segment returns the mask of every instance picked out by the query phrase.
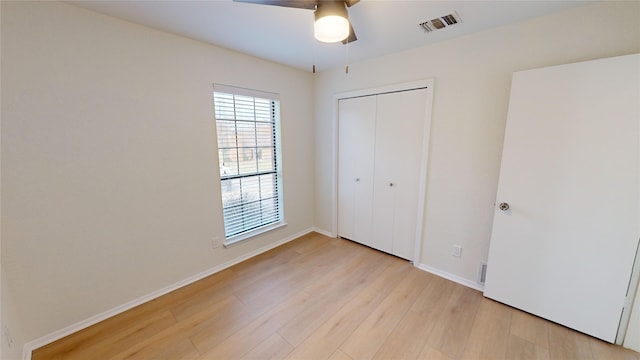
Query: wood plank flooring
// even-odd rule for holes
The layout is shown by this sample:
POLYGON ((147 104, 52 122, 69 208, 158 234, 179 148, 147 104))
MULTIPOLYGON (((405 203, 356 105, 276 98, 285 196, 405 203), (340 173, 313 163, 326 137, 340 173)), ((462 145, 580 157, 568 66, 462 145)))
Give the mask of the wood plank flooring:
POLYGON ((33 352, 33 360, 50 359, 307 359, 353 360, 376 359, 621 359, 640 360, 640 354, 598 340, 485 298, 479 292, 419 270, 405 261, 351 242, 311 233, 277 248, 57 341, 33 352))

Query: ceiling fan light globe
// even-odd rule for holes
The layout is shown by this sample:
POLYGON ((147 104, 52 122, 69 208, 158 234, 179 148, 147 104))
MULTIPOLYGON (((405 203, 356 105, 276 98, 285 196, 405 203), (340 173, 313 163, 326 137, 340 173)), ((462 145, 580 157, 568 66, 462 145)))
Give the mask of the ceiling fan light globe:
POLYGON ((349 23, 347 19, 341 16, 333 15, 329 15, 316 19, 314 26, 314 30, 315 38, 321 42, 332 43, 341 41, 347 38, 349 34, 349 23))

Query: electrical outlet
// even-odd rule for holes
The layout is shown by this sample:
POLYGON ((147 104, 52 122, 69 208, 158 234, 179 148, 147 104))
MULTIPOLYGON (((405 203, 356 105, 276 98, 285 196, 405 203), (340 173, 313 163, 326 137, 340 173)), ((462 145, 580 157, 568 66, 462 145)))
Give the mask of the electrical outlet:
POLYGON ((459 245, 454 245, 453 247, 452 256, 457 257, 461 257, 462 249, 463 248, 459 245))

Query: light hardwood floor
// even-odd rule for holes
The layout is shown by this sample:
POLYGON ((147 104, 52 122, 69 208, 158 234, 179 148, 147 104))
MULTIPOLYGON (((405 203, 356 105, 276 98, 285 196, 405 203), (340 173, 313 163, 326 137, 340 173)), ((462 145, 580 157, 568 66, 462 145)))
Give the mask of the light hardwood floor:
POLYGON ((598 340, 485 298, 479 292, 419 270, 405 261, 346 240, 334 239, 313 233, 291 242, 34 351, 33 359, 321 359, 341 360, 384 359, 640 359, 640 354, 598 340))

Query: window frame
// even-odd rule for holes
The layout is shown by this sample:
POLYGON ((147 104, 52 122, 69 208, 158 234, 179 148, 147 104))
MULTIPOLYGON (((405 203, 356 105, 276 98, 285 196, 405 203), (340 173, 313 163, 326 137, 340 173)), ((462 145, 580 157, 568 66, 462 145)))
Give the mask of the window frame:
MULTIPOLYGON (((220 183, 219 188, 221 196, 221 209, 223 214, 224 234, 223 246, 227 247, 242 241, 286 225, 284 218, 282 168, 282 159, 280 99, 278 94, 267 92, 214 83, 212 95, 215 125, 216 143, 219 170, 223 165, 220 161, 220 150, 235 149, 237 155, 238 169, 237 174, 229 175, 219 174, 220 183), (227 217, 225 205, 224 188, 229 180, 255 178, 272 174, 275 183, 273 189, 276 193, 274 197, 276 210, 276 216, 275 221, 270 221, 254 226, 248 226, 237 233, 227 235, 227 217), (241 174, 239 162, 246 154, 247 148, 238 144, 238 122, 242 123, 265 124, 273 124, 273 136, 271 142, 273 149, 273 170, 261 171, 258 164, 254 173, 241 174), (236 96, 270 101, 271 110, 270 114, 271 122, 257 121, 255 115, 253 120, 238 119, 237 113, 234 112, 233 119, 229 118, 218 119, 216 98, 215 93, 233 95, 235 112, 236 106, 236 96), (221 148, 218 121, 234 121, 236 145, 231 148, 221 148)), ((252 160, 255 156, 257 161, 259 146, 256 139, 255 154, 252 148, 252 160)), ((258 134, 257 127, 253 128, 257 140, 258 134)), ((251 203, 240 200, 243 204, 247 205, 251 203)), ((262 198, 260 194, 259 199, 261 205, 262 198)), ((254 103, 254 115, 255 113, 255 101, 254 103)), ((260 210, 261 215, 263 210, 260 210)))

